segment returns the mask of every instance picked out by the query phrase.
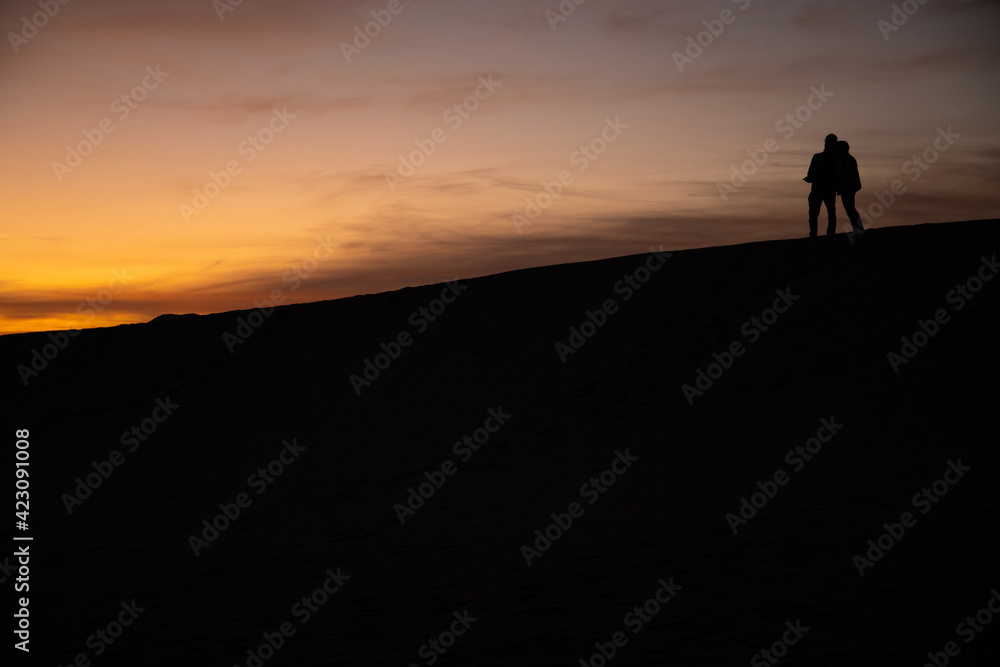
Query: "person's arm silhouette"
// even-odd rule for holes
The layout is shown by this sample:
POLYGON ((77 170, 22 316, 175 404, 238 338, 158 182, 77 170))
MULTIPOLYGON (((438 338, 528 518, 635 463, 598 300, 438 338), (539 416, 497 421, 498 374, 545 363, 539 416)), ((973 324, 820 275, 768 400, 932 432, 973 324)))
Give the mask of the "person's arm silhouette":
POLYGON ((808 183, 813 183, 815 180, 819 170, 818 159, 818 155, 814 155, 812 159, 809 167, 807 172, 807 176, 802 179, 808 183))

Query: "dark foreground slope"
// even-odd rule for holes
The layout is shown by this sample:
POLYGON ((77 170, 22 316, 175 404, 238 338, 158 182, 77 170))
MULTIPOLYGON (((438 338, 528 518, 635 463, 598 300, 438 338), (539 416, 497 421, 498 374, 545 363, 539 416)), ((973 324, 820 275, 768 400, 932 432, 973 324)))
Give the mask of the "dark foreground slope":
MULTIPOLYGON (((24 385, 17 369, 52 340, 45 333, 0 338, 7 465, 13 466, 14 428, 30 429, 30 580, 31 656, 42 664, 70 664, 81 654, 95 665, 257 665, 322 665, 604 665, 637 665, 809 664, 922 665, 953 641, 954 664, 980 665, 1000 644, 1000 622, 958 625, 987 606, 1000 584, 995 539, 1000 522, 996 379, 1000 278, 980 284, 1000 248, 1000 225, 991 221, 872 230, 851 244, 845 235, 676 252, 647 277, 648 255, 534 269, 383 294, 278 308, 251 330, 238 319, 259 320, 248 311, 81 332, 24 385), (562 360, 556 348, 609 299, 611 312, 579 349, 562 360), (923 329, 936 332, 895 370, 887 355, 923 329), (351 386, 368 359, 385 366, 369 385, 351 386), (412 488, 431 496, 402 514, 412 488), (439 310, 433 322, 419 312, 423 306, 439 310), (628 294, 626 274, 643 286, 628 294), (382 342, 396 355, 377 359, 382 342)), ((10 559, 4 561, 5 600, 14 598, 10 559)))

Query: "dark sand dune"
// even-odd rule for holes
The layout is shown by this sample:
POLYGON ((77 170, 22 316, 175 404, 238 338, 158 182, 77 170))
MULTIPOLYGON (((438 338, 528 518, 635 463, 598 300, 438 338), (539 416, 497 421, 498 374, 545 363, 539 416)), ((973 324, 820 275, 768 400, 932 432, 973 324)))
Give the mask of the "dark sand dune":
POLYGON ((507 665, 604 665, 595 644, 626 640, 607 665, 774 664, 758 653, 775 645, 772 660, 789 665, 924 665, 951 640, 959 651, 951 665, 987 665, 1000 644, 1000 617, 970 637, 955 626, 985 607, 1000 583, 996 537, 1000 523, 996 345, 1000 331, 1000 278, 986 282, 965 304, 951 291, 989 268, 1000 246, 997 220, 873 230, 849 243, 847 237, 778 241, 676 252, 629 298, 615 283, 647 263, 647 254, 459 280, 460 292, 422 332, 419 310, 449 291, 443 284, 277 309, 231 354, 224 340, 250 312, 183 318, 80 332, 25 387, 16 369, 51 340, 47 333, 0 337, 8 452, 15 427, 31 429, 31 656, 40 664, 69 665, 81 652, 96 665, 252 665, 266 633, 295 629, 265 665, 430 665, 507 665), (196 558, 189 540, 243 492, 252 502, 196 558), (349 380, 403 331, 413 340, 358 396, 349 380), (563 364, 555 348, 609 298, 617 309, 563 364), (125 460, 69 515, 63 498, 115 450, 125 460), (941 309, 949 319, 896 373, 887 358, 941 309), (583 513, 528 565, 521 551, 574 502, 583 513), (726 518, 780 471, 786 481, 734 535, 726 518), (915 521, 861 577, 855 562, 906 511, 915 521), (395 510, 427 474, 445 481, 401 526, 395 510), (108 647, 89 636, 112 622, 132 599, 145 610, 108 647), (303 448, 266 487, 253 475, 294 441, 303 448), (300 603, 340 569, 342 587, 306 616, 300 603), (689 405, 681 386, 694 383, 700 368, 720 376, 689 405), (452 444, 486 426, 495 429, 478 451, 452 444), (675 585, 669 603, 648 603, 646 621, 631 611, 655 598, 662 581, 675 585), (708 366, 736 341, 745 349, 725 370, 708 366), (828 442, 808 460, 793 452, 818 433, 828 442), (783 312, 763 331, 752 322, 777 301, 783 312), (145 442, 121 435, 146 420, 145 442), (445 632, 443 655, 421 646, 445 632), (913 497, 943 478, 932 501, 913 497))

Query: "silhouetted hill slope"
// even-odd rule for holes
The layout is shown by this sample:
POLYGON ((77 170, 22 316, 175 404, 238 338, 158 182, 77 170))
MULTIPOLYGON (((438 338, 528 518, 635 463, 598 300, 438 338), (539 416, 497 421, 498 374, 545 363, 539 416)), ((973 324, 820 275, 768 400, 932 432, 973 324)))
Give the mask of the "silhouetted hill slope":
POLYGON ((81 332, 73 338, 31 333, 0 338, 8 428, 30 428, 33 656, 66 665, 82 652, 99 664, 239 665, 285 622, 294 632, 263 665, 427 665, 541 665, 601 664, 596 643, 615 653, 608 665, 745 664, 766 648, 784 664, 923 664, 954 640, 962 664, 982 664, 1000 642, 1000 627, 986 626, 968 643, 955 624, 985 608, 1000 580, 993 540, 1000 524, 996 423, 1000 281, 992 278, 1000 239, 996 220, 872 230, 849 243, 847 237, 787 240, 676 252, 662 261, 649 254, 535 269, 326 302, 279 307, 267 315, 243 311, 81 332), (144 610, 98 658, 86 639, 134 599, 144 610), (190 540, 243 493, 251 502, 196 556, 190 540), (114 471, 68 514, 65 499, 96 467, 114 471), (306 616, 300 603, 340 568, 342 587, 306 616), (33 350, 65 344, 24 386, 17 366, 30 367, 33 350), (441 483, 418 508, 399 517, 411 491, 441 483), (921 345, 905 363, 888 359, 916 334, 921 345), (572 328, 597 320, 592 335, 571 340, 572 328), (880 535, 885 552, 858 564, 880 535), (366 360, 384 366, 363 385, 366 360), (660 608, 661 579, 674 595, 660 608), (254 473, 278 458, 270 479, 254 473), (425 643, 441 635, 443 655, 425 643), (100 466, 119 449, 118 467, 100 466))
POLYGON ((149 323, 156 323, 175 320, 188 318, 192 317, 196 317, 197 315, 193 313, 188 313, 186 314, 162 314, 152 319, 149 323))

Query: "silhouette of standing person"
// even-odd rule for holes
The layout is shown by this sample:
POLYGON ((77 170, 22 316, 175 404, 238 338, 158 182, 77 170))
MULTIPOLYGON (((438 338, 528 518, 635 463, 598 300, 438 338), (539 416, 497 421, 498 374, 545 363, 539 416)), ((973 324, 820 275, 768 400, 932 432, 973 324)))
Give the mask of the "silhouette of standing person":
POLYGON ((837 157, 836 169, 837 179, 837 192, 840 196, 846 213, 851 223, 853 232, 863 232, 864 228, 859 214, 855 206, 856 193, 862 188, 856 159, 849 152, 849 144, 845 141, 838 141, 835 150, 837 157))
POLYGON ((809 205, 809 223, 810 237, 816 237, 818 229, 818 218, 821 206, 825 204, 828 215, 827 235, 835 235, 836 227, 837 157, 835 153, 837 138, 836 134, 828 134, 825 138, 825 144, 824 151, 813 155, 806 177, 802 180, 813 185, 808 199, 809 205))

